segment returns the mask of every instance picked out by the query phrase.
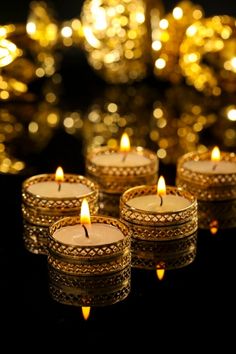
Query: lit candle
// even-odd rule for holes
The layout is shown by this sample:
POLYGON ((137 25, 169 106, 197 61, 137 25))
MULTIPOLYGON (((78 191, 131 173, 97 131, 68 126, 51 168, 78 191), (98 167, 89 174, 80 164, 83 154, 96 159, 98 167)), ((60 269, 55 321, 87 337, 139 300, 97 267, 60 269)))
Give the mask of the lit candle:
POLYGON ((116 227, 105 223, 92 223, 92 225, 90 221, 89 208, 85 198, 82 203, 81 210, 81 218, 80 216, 81 223, 69 226, 63 227, 55 231, 53 238, 61 243, 68 245, 77 246, 98 246, 110 244, 115 243, 122 240, 124 237, 123 233, 116 227))
POLYGON ((133 149, 131 150, 129 138, 126 132, 121 136, 120 147, 118 151, 113 151, 110 153, 107 152, 93 156, 91 160, 95 165, 99 166, 122 167, 126 167, 145 166, 150 164, 150 159, 143 154, 142 149, 133 149))
POLYGON ((129 188, 138 185, 153 185, 157 180, 158 163, 157 154, 147 149, 140 147, 131 147, 128 135, 124 133, 121 138, 120 144, 119 148, 115 148, 103 147, 89 151, 86 157, 86 167, 87 175, 98 183, 100 192, 100 209, 101 213, 119 217, 119 200, 121 193, 122 193, 129 188))
POLYGON ((199 201, 205 201, 228 200, 236 198, 236 156, 234 153, 226 152, 221 152, 217 146, 211 151, 202 153, 194 152, 185 154, 178 160, 177 169, 177 177, 176 184, 196 196, 199 201))
POLYGON ((122 300, 130 293, 130 268, 131 264, 130 235, 130 231, 119 219, 97 215, 90 216, 89 206, 85 198, 82 203, 80 216, 63 218, 54 223, 50 228, 50 235, 48 263, 50 286, 50 293, 55 300, 60 302, 82 307, 83 312, 86 312, 90 306, 108 305, 122 300))
POLYGON ((84 184, 79 181, 71 183, 71 182, 65 180, 63 171, 61 167, 59 167, 56 172, 54 181, 40 181, 36 183, 32 184, 28 187, 28 192, 42 198, 59 198, 57 199, 66 198, 74 198, 83 196, 88 194, 92 192, 91 188, 84 184))
POLYGON ((132 263, 133 267, 156 270, 159 279, 163 278, 165 270, 184 266, 192 262, 196 255, 196 232, 198 227, 197 208, 197 203, 196 198, 189 193, 179 188, 172 186, 166 186, 164 178, 161 176, 158 181, 157 185, 150 186, 146 185, 137 186, 129 189, 122 194, 120 201, 120 218, 129 228, 131 232, 132 242, 132 263))
POLYGON ((179 195, 166 194, 166 188, 164 178, 161 176, 158 181, 157 194, 152 194, 144 195, 130 199, 127 204, 131 207, 145 211, 156 212, 160 213, 173 212, 179 211, 186 208, 190 205, 190 201, 184 197, 179 195))
POLYGON ((227 174, 236 173, 236 162, 221 159, 221 154, 219 149, 216 145, 211 152, 211 157, 210 159, 202 160, 201 159, 191 160, 184 162, 183 167, 184 168, 194 172, 205 174, 204 173, 215 175, 213 174, 227 174))
POLYGON ((91 204, 91 209, 94 214, 98 211, 98 186, 91 180, 83 176, 72 174, 64 174, 62 168, 58 167, 56 174, 45 174, 33 176, 25 180, 22 187, 22 212, 24 220, 24 239, 26 248, 31 252, 38 253, 47 254, 48 236, 48 227, 62 217, 78 215, 80 211, 82 200, 86 197, 91 204))

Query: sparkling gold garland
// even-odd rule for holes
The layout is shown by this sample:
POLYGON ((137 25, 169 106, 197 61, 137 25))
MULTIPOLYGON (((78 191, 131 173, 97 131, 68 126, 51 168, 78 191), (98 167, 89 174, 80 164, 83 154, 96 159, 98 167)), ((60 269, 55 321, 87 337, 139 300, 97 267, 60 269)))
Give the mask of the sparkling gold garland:
POLYGON ((206 18, 192 24, 186 31, 186 35, 180 47, 180 64, 183 74, 186 78, 187 83, 194 86, 198 90, 210 95, 219 96, 221 93, 222 89, 231 92, 235 91, 236 85, 236 47, 235 43, 236 39, 236 27, 234 18, 227 16, 215 16, 211 18, 206 18))
POLYGON ((158 22, 158 18, 152 22, 152 55, 154 66, 154 74, 159 78, 167 79, 174 83, 179 82, 182 78, 182 74, 179 65, 179 48, 185 36, 186 29, 194 22, 201 19, 204 14, 202 8, 198 5, 193 4, 189 1, 180 1, 175 8, 158 22))

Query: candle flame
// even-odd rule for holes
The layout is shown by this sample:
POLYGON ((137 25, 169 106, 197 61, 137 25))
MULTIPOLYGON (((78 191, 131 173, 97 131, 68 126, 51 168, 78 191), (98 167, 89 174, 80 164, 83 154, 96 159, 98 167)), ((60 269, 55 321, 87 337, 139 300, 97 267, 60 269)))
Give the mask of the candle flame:
POLYGON ((86 225, 85 224, 89 225, 91 224, 90 213, 89 206, 88 202, 86 198, 84 198, 82 202, 81 208, 80 221, 82 225, 86 225))
POLYGON ((82 308, 82 312, 84 320, 87 320, 88 319, 90 314, 90 309, 92 309, 88 306, 83 306, 82 308))
POLYGON ((55 180, 59 183, 64 181, 64 173, 62 167, 59 166, 56 171, 55 176, 55 180))
POLYGON ((216 162, 220 161, 221 156, 220 155, 220 149, 216 146, 215 146, 212 151, 211 154, 211 161, 216 162))
POLYGON ((125 152, 131 151, 130 150, 130 142, 129 137, 127 133, 123 133, 123 134, 120 141, 120 151, 125 152))
POLYGON ((163 176, 160 176, 158 181, 157 188, 157 192, 159 196, 163 196, 166 195, 166 187, 165 180, 163 176))
POLYGON ((156 271, 157 277, 160 281, 163 280, 165 272, 165 263, 163 262, 159 262, 161 263, 158 263, 156 267, 156 271))
POLYGON ((217 220, 212 220, 209 225, 210 227, 210 231, 212 235, 214 235, 218 232, 219 224, 217 220))

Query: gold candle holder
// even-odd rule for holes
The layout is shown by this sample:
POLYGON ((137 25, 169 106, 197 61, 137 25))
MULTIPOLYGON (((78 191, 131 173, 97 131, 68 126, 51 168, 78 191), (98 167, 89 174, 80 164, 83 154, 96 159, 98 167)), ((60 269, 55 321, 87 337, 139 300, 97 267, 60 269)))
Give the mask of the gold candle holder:
POLYGON ((63 304, 77 306, 105 306, 114 304, 123 300, 127 297, 130 292, 130 281, 131 275, 130 266, 127 267, 120 271, 110 274, 98 276, 80 276, 63 273, 54 268, 49 265, 49 289, 51 297, 56 301, 63 304))
POLYGON ((68 197, 51 197, 41 196, 30 191, 31 186, 45 182, 53 182, 57 183, 55 180, 55 174, 44 174, 31 177, 24 181, 22 188, 22 211, 24 222, 24 239, 26 248, 33 253, 47 254, 48 236, 48 227, 55 222, 63 217, 70 216, 79 215, 83 198, 87 198, 91 205, 91 211, 95 214, 98 210, 98 186, 93 182, 87 178, 79 175, 65 174, 64 178, 64 182, 72 184, 75 183, 80 184, 87 187, 88 191, 84 194, 68 197))
POLYGON ((120 150, 117 148, 102 147, 93 150, 88 153, 86 160, 86 166, 87 174, 92 178, 98 183, 100 188, 103 192, 110 193, 121 193, 128 188, 136 185, 147 184, 151 184, 155 183, 157 176, 158 165, 157 158, 156 154, 149 150, 139 147, 131 148, 130 152, 146 158, 148 162, 139 166, 138 165, 130 166, 121 166, 102 165, 95 162, 95 157, 99 157, 111 155, 118 152, 120 150))
POLYGON ((210 167, 211 161, 211 155, 209 151, 203 153, 193 152, 185 154, 178 160, 177 169, 177 185, 195 195, 198 200, 203 201, 219 201, 236 199, 236 155, 233 153, 221 152, 221 159, 220 161, 232 163, 232 167, 227 173, 227 166, 225 171, 221 169, 217 172, 217 161, 214 165, 212 161, 212 169, 216 166, 214 173, 206 167, 206 171, 198 170, 197 167, 193 170, 191 164, 195 162, 208 162, 210 167))
POLYGON ((158 164, 157 155, 150 150, 139 147, 131 148, 128 153, 133 154, 143 159, 144 163, 125 165, 119 164, 115 165, 115 161, 111 166, 108 161, 104 166, 101 162, 103 159, 112 158, 113 154, 120 154, 120 158, 121 160, 123 155, 118 148, 100 147, 89 152, 86 158, 86 170, 89 177, 98 183, 100 192, 100 209, 101 213, 106 213, 118 216, 119 214, 119 197, 125 190, 136 185, 140 185, 145 184, 150 185, 156 182, 157 178, 158 164), (112 203, 113 208, 110 209, 112 203))
POLYGON ((48 262, 49 267, 50 293, 55 300, 62 303, 78 306, 99 306, 111 304, 122 300, 130 293, 130 265, 131 261, 130 244, 130 233, 127 227, 117 219, 100 216, 92 216, 91 219, 92 224, 113 226, 122 233, 124 237, 117 241, 99 244, 83 245, 66 244, 57 240, 54 236, 57 231, 63 228, 80 224, 80 217, 69 217, 59 220, 50 227, 50 236, 48 262))
POLYGON ((132 266, 142 268, 151 269, 155 269, 160 261, 164 262, 169 269, 171 268, 184 266, 192 262, 196 254, 196 233, 198 225, 197 208, 197 201, 191 194, 178 188, 169 186, 166 190, 166 195, 184 198, 186 206, 172 211, 167 211, 163 210, 153 211, 146 210, 130 205, 130 201, 143 196, 154 196, 158 201, 157 186, 139 186, 131 188, 124 192, 120 200, 120 219, 128 226, 131 231, 132 239, 132 266))

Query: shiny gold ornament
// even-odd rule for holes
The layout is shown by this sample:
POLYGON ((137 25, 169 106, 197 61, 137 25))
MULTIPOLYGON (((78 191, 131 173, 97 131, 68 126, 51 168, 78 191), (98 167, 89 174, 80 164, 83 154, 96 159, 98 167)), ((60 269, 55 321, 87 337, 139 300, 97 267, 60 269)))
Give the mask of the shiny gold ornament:
POLYGON ((83 5, 81 18, 85 40, 84 46, 87 53, 89 63, 107 82, 114 83, 125 83, 143 79, 147 74, 147 67, 150 60, 150 46, 149 29, 150 25, 149 20, 149 14, 155 9, 160 12, 162 9, 160 1, 157 1, 154 9, 143 0, 86 0, 83 5))
POLYGON ((147 144, 149 132, 150 110, 154 99, 154 94, 151 88, 142 84, 137 84, 132 86, 125 86, 114 85, 105 89, 105 92, 92 103, 87 112, 82 129, 83 135, 85 142, 85 149, 92 149, 107 145, 111 148, 119 147, 121 134, 126 131, 131 139, 132 145, 137 146, 147 147, 147 144))
POLYGON ((26 29, 28 34, 30 38, 38 42, 41 47, 48 48, 52 48, 56 44, 58 37, 58 26, 54 18, 52 11, 45 2, 41 1, 33 1, 30 5, 30 13, 27 22, 26 29))
POLYGON ((180 1, 170 14, 169 12, 165 17, 161 19, 156 15, 151 22, 152 26, 152 55, 154 66, 154 74, 158 77, 168 80, 174 83, 179 82, 182 78, 182 74, 179 65, 179 48, 184 38, 186 29, 195 21, 201 19, 203 15, 203 11, 201 7, 192 3, 189 1, 180 1))
POLYGON ((18 56, 22 55, 22 51, 12 42, 4 38, 2 39, 0 39, 0 68, 4 67, 8 65, 14 61, 18 56))
POLYGON ((192 24, 186 31, 186 35, 180 47, 180 65, 182 72, 185 77, 188 84, 194 86, 197 90, 209 95, 219 96, 222 90, 230 92, 236 92, 236 27, 234 18, 227 16, 213 16, 215 17, 203 19, 192 24))

